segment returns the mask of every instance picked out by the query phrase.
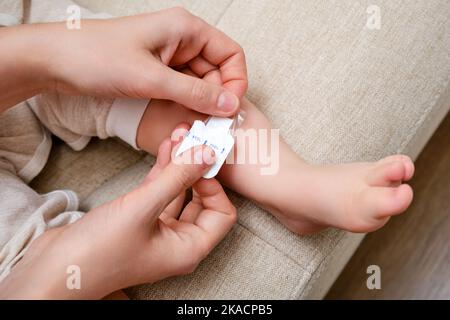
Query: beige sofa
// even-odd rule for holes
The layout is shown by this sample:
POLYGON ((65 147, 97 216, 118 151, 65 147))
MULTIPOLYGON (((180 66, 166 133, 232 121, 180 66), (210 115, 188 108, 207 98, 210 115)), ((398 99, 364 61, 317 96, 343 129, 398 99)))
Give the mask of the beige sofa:
MULTIPOLYGON (((374 0, 380 10, 381 26, 374 29, 365 24, 374 12, 369 7, 373 1, 289 0, 187 0, 183 1, 145 0, 132 1, 118 0, 77 0, 79 4, 96 11, 102 11, 115 15, 126 15, 183 4, 189 10, 224 31, 240 43, 246 52, 250 82, 248 97, 268 115, 290 145, 306 159, 318 163, 374 160, 392 153, 405 153, 415 158, 450 108, 450 8, 448 0, 408 1, 374 0)), ((331 229, 310 237, 297 236, 283 228, 275 219, 252 203, 235 194, 229 193, 239 212, 239 222, 227 237, 200 266, 194 274, 128 289, 130 296, 139 299, 202 299, 206 298, 257 299, 306 299, 323 297, 364 236, 331 229)), ((70 188, 78 193, 86 210, 131 189, 141 180, 152 164, 153 158, 136 152, 114 140, 102 141, 94 140, 86 150, 76 153, 61 144, 54 148, 50 162, 40 176, 33 182, 33 186, 42 192, 57 188, 70 188)))

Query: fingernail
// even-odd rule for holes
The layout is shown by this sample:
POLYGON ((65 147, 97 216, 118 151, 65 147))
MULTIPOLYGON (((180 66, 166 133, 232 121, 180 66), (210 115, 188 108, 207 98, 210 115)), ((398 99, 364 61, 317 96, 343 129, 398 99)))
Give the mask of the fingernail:
POLYGON ((200 147, 196 147, 198 148, 194 149, 194 164, 202 164, 204 163, 203 156, 203 149, 200 147))
POLYGON ((217 103, 218 110, 219 109, 225 112, 231 112, 237 109, 239 105, 239 101, 237 97, 238 96, 236 96, 230 92, 225 91, 220 94, 217 103))
POLYGON ((207 146, 203 151, 203 162, 209 165, 212 165, 215 161, 215 154, 214 150, 207 146))
POLYGON ((188 130, 184 128, 177 128, 172 132, 171 139, 172 142, 178 142, 182 140, 182 138, 184 138, 188 132, 188 130))

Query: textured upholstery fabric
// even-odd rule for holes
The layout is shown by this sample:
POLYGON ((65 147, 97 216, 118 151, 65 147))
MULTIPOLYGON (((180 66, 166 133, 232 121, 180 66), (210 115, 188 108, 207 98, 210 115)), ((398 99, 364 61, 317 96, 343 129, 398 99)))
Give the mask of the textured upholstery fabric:
MULTIPOLYGON (((374 160, 389 154, 403 152, 416 157, 450 107, 449 90, 450 68, 450 7, 447 0, 413 1, 376 1, 381 10, 381 28, 373 31, 366 27, 368 1, 290 0, 165 1, 79 0, 77 2, 95 11, 103 10, 114 15, 130 14, 183 4, 194 13, 220 28, 240 43, 245 50, 249 67, 250 85, 248 96, 271 120, 294 150, 308 160, 319 163, 374 160)), ((310 237, 299 237, 289 232, 269 215, 250 202, 233 194, 232 199, 238 208, 239 222, 230 234, 192 275, 163 281, 153 285, 144 285, 128 290, 132 297, 145 299, 162 298, 322 298, 361 241, 362 236, 335 230, 329 230, 310 237)), ((75 157, 74 152, 56 150, 58 155, 34 184, 39 188, 71 188, 81 192, 85 208, 97 205, 130 189, 142 179, 152 161, 139 161, 139 155, 110 140, 108 144, 108 157, 94 150, 86 155, 77 154, 77 165, 66 170, 54 169, 66 157, 75 157), (88 163, 93 159, 92 154, 98 156, 103 166, 97 170, 88 163)), ((103 148, 99 142, 90 149, 103 148)))

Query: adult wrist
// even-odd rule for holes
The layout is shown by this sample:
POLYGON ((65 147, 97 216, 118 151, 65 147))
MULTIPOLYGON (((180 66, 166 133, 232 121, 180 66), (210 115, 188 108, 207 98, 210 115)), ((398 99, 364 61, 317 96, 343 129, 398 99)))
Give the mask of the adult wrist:
POLYGON ((0 54, 2 62, 2 68, 0 71, 2 75, 11 85, 11 95, 15 94, 18 98, 23 96, 25 99, 41 92, 48 90, 52 85, 51 77, 49 73, 50 68, 48 64, 52 57, 42 56, 44 53, 41 47, 43 47, 42 40, 43 35, 38 33, 40 33, 38 25, 34 26, 26 25, 19 26, 0 28, 0 54))
POLYGON ((31 24, 29 25, 21 25, 14 28, 17 28, 18 48, 17 52, 21 55, 21 62, 17 67, 22 69, 20 71, 28 76, 28 81, 33 83, 34 87, 40 92, 37 93, 54 91, 56 87, 55 77, 52 73, 53 65, 57 59, 51 49, 52 47, 49 39, 51 24, 31 24))

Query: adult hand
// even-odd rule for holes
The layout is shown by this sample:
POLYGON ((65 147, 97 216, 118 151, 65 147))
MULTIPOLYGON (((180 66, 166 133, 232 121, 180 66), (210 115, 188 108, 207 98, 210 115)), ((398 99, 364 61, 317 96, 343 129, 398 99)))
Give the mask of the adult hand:
POLYGON ((73 224, 60 228, 49 230, 36 240, 22 259, 13 269, 11 273, 0 285, 0 298, 75 298, 92 299, 101 298, 119 289, 142 283, 154 282, 170 276, 185 274, 193 271, 201 260, 215 247, 232 227, 236 220, 236 211, 219 183, 214 179, 206 180, 201 178, 214 159, 211 149, 203 146, 194 149, 194 161, 180 161, 187 158, 185 153, 171 162, 171 151, 175 142, 167 139, 160 145, 157 162, 140 186, 126 195, 92 210, 81 219, 73 224), (69 290, 66 286, 68 266, 78 266, 81 273, 81 290, 69 290), (184 191, 193 184, 193 198, 180 213, 184 200, 184 191))
POLYGON ((247 88, 247 78, 245 57, 242 48, 223 33, 181 8, 174 8, 166 10, 134 16, 104 20, 82 20, 80 30, 68 30, 65 23, 55 23, 27 25, 0 30, 0 37, 10 50, 14 37, 8 37, 7 29, 24 45, 12 47, 21 49, 20 56, 27 55, 25 65, 34 67, 26 70, 27 74, 34 72, 33 78, 41 80, 45 79, 47 90, 56 90, 62 93, 108 97, 121 97, 154 98, 172 100, 192 109, 212 115, 229 116, 235 113, 239 106, 239 100, 244 94, 247 88), (219 80, 213 83, 202 78, 212 74, 219 80), (196 76, 191 76, 178 71, 187 67, 196 76))

